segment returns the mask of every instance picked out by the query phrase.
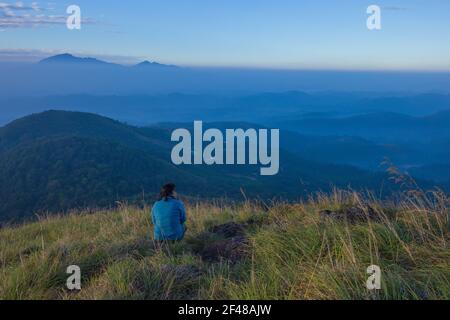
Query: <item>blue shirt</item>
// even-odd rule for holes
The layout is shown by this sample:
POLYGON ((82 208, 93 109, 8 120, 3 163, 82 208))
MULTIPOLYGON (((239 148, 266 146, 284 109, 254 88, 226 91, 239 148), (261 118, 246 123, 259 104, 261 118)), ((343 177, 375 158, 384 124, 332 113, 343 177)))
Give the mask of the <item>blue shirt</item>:
POLYGON ((166 202, 164 199, 156 202, 151 210, 152 221, 154 225, 154 240, 181 240, 184 236, 185 231, 186 211, 183 203, 179 200, 172 197, 168 197, 166 202))

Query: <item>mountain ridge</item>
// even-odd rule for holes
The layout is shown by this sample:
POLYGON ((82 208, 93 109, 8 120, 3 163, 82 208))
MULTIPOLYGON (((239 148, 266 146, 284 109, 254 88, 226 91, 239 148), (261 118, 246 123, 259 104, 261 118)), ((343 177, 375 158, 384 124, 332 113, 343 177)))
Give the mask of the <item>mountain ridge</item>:
MULTIPOLYGON (((103 60, 92 57, 81 57, 68 53, 63 53, 61 54, 54 55, 43 59, 38 62, 39 65, 50 65, 54 64, 67 65, 79 65, 102 66, 113 66, 128 67, 128 66, 117 63, 108 62, 103 60)), ((152 61, 145 60, 129 67, 138 68, 179 68, 174 65, 168 65, 152 61)))
MULTIPOLYGON (((330 190, 335 186, 346 187, 351 186, 356 189, 378 189, 386 178, 383 174, 377 174, 346 165, 323 164, 305 160, 280 148, 280 173, 272 177, 259 176, 259 167, 247 165, 237 166, 176 166, 171 163, 170 151, 174 144, 170 139, 170 129, 153 127, 147 128, 134 127, 95 114, 61 111, 48 111, 22 118, 0 129, 0 187, 2 199, 7 199, 0 210, 0 218, 31 217, 36 211, 45 210, 51 213, 76 208, 82 208, 84 203, 90 206, 114 205, 116 201, 135 201, 143 192, 149 197, 155 197, 160 185, 167 180, 175 181, 186 195, 211 199, 218 198, 241 199, 243 190, 248 198, 270 199, 277 198, 288 200, 305 197, 319 190, 330 190), (26 200, 28 196, 39 197, 32 200, 26 200)), ((387 193, 391 186, 386 180, 384 189, 387 193)))
POLYGON ((177 66, 173 65, 169 65, 160 63, 153 61, 143 60, 145 61, 140 62, 133 66, 133 67, 138 68, 180 68, 177 66))
POLYGON ((62 53, 64 54, 60 54, 48 57, 43 59, 38 62, 40 64, 51 64, 55 63, 62 64, 79 64, 104 65, 113 65, 115 64, 111 63, 94 58, 90 57, 77 57, 71 54, 67 53, 62 53))

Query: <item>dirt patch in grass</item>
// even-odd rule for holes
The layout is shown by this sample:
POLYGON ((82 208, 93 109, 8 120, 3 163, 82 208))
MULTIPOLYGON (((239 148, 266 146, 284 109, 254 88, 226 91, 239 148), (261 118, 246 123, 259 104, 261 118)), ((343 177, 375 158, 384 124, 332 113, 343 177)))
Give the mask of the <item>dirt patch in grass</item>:
POLYGON ((211 262, 216 262, 222 260, 226 260, 232 263, 236 263, 246 257, 248 252, 247 248, 248 246, 248 239, 243 236, 237 236, 231 238, 217 241, 211 244, 206 246, 200 253, 204 261, 211 262))
POLYGON ((347 221, 351 223, 364 222, 369 220, 374 221, 379 221, 382 219, 382 215, 375 210, 375 209, 370 206, 363 208, 355 206, 351 206, 347 207, 344 207, 337 210, 330 210, 326 209, 319 212, 319 216, 323 219, 327 219, 329 218, 341 221, 347 221))
POLYGON ((214 234, 222 236, 226 238, 238 237, 239 236, 244 236, 245 234, 246 225, 233 222, 229 222, 221 225, 214 226, 208 231, 214 234))
POLYGON ((247 224, 241 224, 234 222, 229 222, 229 223, 213 226, 207 232, 203 233, 197 237, 196 241, 198 245, 194 250, 194 252, 200 255, 203 261, 210 262, 210 263, 225 260, 231 263, 235 263, 246 257, 248 252, 248 239, 246 235, 247 224))

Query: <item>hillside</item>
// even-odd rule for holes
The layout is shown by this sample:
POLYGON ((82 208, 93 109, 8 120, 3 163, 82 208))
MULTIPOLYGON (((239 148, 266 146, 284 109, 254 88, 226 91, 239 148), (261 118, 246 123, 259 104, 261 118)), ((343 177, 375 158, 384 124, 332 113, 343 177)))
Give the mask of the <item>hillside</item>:
POLYGON ((33 213, 66 211, 73 208, 98 207, 110 206, 114 204, 114 199, 123 200, 141 194, 145 189, 156 190, 167 180, 180 180, 180 187, 190 186, 192 192, 198 192, 198 185, 193 177, 172 165, 153 156, 111 141, 76 137, 62 137, 58 138, 42 139, 32 143, 23 144, 0 154, 0 186, 5 186, 0 189, 0 211, 3 215, 2 220, 20 220, 28 217, 33 213))
POLYGON ((141 209, 124 205, 114 210, 79 212, 69 216, 43 217, 37 222, 13 228, 7 227, 0 229, 0 299, 301 299, 450 299, 450 287, 448 198, 438 193, 411 193, 395 203, 383 203, 352 192, 337 191, 329 195, 318 195, 315 199, 303 204, 274 203, 268 206, 261 203, 249 202, 238 204, 190 202, 188 206, 188 229, 186 240, 158 248, 153 241, 148 207, 141 209), (77 265, 81 268, 82 291, 69 292, 65 287, 68 265, 77 265), (366 290, 367 267, 374 264, 381 267, 381 291, 366 290))
MULTIPOLYGON (((65 136, 75 136, 87 138, 91 138, 112 140, 130 147, 150 151, 157 151, 160 146, 162 132, 150 132, 146 136, 140 132, 135 128, 111 119, 90 113, 57 111, 48 111, 42 113, 34 114, 21 118, 12 122, 5 126, 0 128, 0 150, 2 150, 16 146, 22 143, 29 143, 41 139, 65 136), (152 134, 154 138, 149 135, 152 134)), ((166 142, 166 146, 168 149, 168 143, 166 142)))
POLYGON ((19 119, 0 129, 0 195, 5 201, 0 202, 0 221, 19 220, 32 217, 37 213, 49 212, 53 213, 89 207, 114 207, 117 201, 136 203, 153 198, 164 181, 173 180, 185 194, 193 197, 243 199, 243 191, 247 197, 267 200, 274 199, 294 200, 308 197, 310 193, 320 190, 328 191, 335 187, 351 187, 357 190, 380 190, 382 185, 384 194, 396 189, 384 174, 365 171, 349 166, 322 163, 306 160, 284 149, 280 151, 280 171, 278 175, 267 177, 259 176, 259 166, 176 166, 171 163, 170 156, 171 148, 174 144, 170 142, 171 129, 167 127, 155 127, 139 128, 93 114, 75 112, 49 111, 19 119))
POLYGON ((334 135, 338 133, 343 136, 356 136, 376 141, 391 142, 407 142, 416 144, 421 143, 434 143, 447 139, 450 135, 450 130, 448 125, 450 118, 450 110, 445 110, 431 115, 420 117, 416 117, 398 113, 390 112, 377 112, 338 118, 305 118, 291 119, 281 122, 274 123, 279 126, 306 134, 321 135, 334 135))
POLYGON ((430 178, 430 177, 435 181, 439 181, 446 182, 450 181, 450 164, 436 164, 432 165, 429 165, 420 167, 412 168, 409 171, 415 176, 420 178, 424 178, 425 177, 430 178))
MULTIPOLYGON (((291 130, 281 129, 280 147, 301 158, 312 162, 349 165, 355 166, 366 169, 372 169, 379 170, 381 164, 386 157, 395 163, 410 162, 417 161, 418 154, 424 154, 407 145, 387 144, 376 143, 372 141, 357 137, 336 135, 332 136, 322 136, 304 135, 291 130)), ((223 131, 229 128, 241 128, 246 129, 253 128, 257 129, 269 127, 253 123, 243 122, 223 122, 210 122, 202 124, 204 128, 217 128, 223 131)), ((183 123, 158 123, 158 128, 173 129, 178 127, 183 128, 192 128, 192 123, 183 123)))

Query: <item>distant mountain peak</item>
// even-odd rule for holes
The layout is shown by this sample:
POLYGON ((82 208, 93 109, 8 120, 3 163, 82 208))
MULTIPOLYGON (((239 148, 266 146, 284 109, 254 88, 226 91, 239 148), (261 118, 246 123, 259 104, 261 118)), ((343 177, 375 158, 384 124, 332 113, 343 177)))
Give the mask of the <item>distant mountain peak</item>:
POLYGON ((142 62, 136 65, 139 66, 146 66, 155 64, 159 64, 158 63, 147 61, 149 60, 146 60, 142 62))
POLYGON ((169 68, 176 68, 176 66, 172 65, 160 64, 162 63, 147 61, 149 60, 145 60, 145 61, 139 63, 134 66, 137 67, 141 68, 148 67, 152 67, 169 68))
POLYGON ((64 54, 60 54, 49 57, 42 60, 38 63, 46 63, 44 64, 53 63, 73 63, 94 64, 103 65, 106 64, 110 64, 110 63, 96 59, 96 58, 87 57, 83 58, 81 57, 77 57, 71 54, 67 53, 62 53, 64 54))
MULTIPOLYGON (((105 65, 118 66, 118 64, 108 62, 100 60, 95 58, 89 57, 78 57, 73 55, 69 53, 60 54, 48 57, 40 61, 39 64, 72 64, 82 65, 80 64, 87 65, 105 65)), ((145 60, 133 66, 135 68, 179 68, 174 65, 170 65, 162 64, 157 62, 145 60)))

